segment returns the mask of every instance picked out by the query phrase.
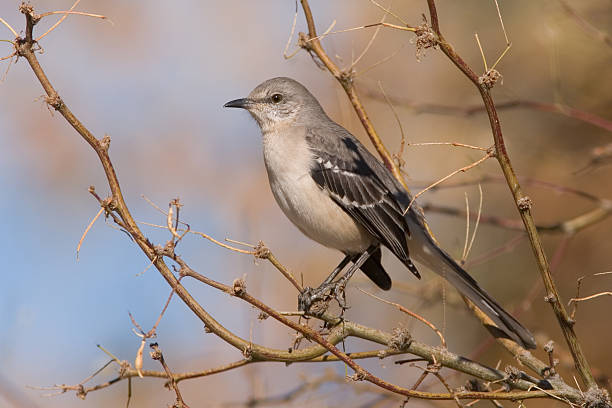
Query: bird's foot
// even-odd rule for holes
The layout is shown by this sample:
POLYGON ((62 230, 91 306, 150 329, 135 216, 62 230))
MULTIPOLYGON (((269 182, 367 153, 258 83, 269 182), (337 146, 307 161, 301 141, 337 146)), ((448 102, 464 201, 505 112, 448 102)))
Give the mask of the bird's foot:
POLYGON ((322 315, 327 309, 331 300, 336 300, 342 311, 342 313, 347 309, 345 295, 345 290, 346 282, 342 280, 339 281, 323 284, 317 288, 305 287, 303 291, 298 297, 298 310, 303 311, 307 314, 318 316, 322 315))

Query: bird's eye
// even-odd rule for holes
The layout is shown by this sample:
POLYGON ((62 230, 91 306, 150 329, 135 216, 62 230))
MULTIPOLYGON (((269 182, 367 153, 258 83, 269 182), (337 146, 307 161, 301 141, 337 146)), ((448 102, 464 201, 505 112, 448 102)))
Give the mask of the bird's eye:
POLYGON ((276 93, 271 96, 272 102, 276 104, 281 102, 283 98, 281 94, 277 93, 276 93))

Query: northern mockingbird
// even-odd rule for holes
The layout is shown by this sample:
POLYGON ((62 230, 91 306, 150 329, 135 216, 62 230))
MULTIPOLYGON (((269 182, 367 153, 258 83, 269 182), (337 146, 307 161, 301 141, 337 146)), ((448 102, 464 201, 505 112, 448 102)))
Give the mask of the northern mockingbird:
POLYGON ((268 80, 257 86, 246 98, 229 101, 223 106, 246 109, 257 122, 262 131, 264 160, 272 193, 284 213, 306 236, 323 245, 341 251, 346 256, 318 289, 307 288, 300 296, 299 307, 307 310, 313 301, 322 299, 326 293, 338 294, 355 271, 360 269, 383 290, 391 289, 391 279, 381 264, 381 245, 386 247, 419 279, 420 275, 411 258, 440 274, 492 319, 505 336, 527 348, 536 348, 533 335, 486 293, 471 276, 437 245, 425 228, 422 212, 414 205, 410 206, 411 197, 385 166, 371 154, 354 136, 327 116, 317 100, 304 86, 292 79, 280 77, 268 80), (349 262, 353 263, 344 276, 335 282, 335 278, 349 262))

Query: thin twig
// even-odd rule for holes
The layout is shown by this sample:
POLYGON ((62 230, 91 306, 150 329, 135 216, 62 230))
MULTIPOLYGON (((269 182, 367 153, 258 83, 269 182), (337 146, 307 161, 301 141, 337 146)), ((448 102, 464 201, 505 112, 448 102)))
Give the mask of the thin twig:
POLYGON ((481 151, 485 151, 485 152, 489 150, 489 148, 485 148, 457 142, 418 142, 416 143, 409 143, 406 145, 411 146, 430 146, 445 145, 457 147, 462 147, 481 151))
POLYGON ((380 22, 378 23, 382 24, 378 26, 371 37, 368 43, 360 55, 353 61, 349 67, 344 70, 347 72, 351 72, 353 69, 358 63, 366 54, 369 50, 373 44, 380 31, 381 28, 384 23, 385 19, 386 19, 387 13, 385 13, 382 18, 380 22))
POLYGON ((496 7, 501 27, 505 37, 506 45, 509 45, 510 43, 504 24, 500 9, 498 2, 498 0, 494 0, 496 7))
POLYGON ((386 13, 392 16, 402 23, 403 25, 408 26, 408 23, 404 20, 398 15, 392 12, 390 9, 386 8, 374 0, 370 0, 370 2, 374 4, 374 5, 382 10, 386 13))
POLYGON ((485 72, 489 71, 487 64, 486 58, 484 54, 484 53, 479 37, 477 33, 475 33, 475 38, 479 48, 481 56, 483 60, 485 71, 485 72))
POLYGON ((386 300, 368 292, 360 288, 359 289, 361 292, 382 302, 391 305, 395 307, 402 312, 420 321, 425 324, 433 330, 438 336, 440 340, 442 347, 446 348, 446 342, 444 337, 440 331, 430 322, 421 316, 407 309, 401 305, 397 303, 386 300))
POLYGON ((488 151, 483 157, 472 163, 468 165, 454 171, 433 183, 424 189, 415 194, 404 212, 405 215, 409 211, 412 206, 414 202, 419 196, 428 191, 434 187, 440 184, 457 174, 463 172, 465 172, 477 166, 488 159, 495 156, 495 153, 492 151, 488 151))
POLYGON ((19 37, 18 33, 14 30, 12 26, 6 22, 3 18, 0 17, 0 23, 4 24, 13 34, 15 37, 19 37))
POLYGON ((470 218, 469 201, 468 197, 467 192, 464 192, 465 202, 466 208, 465 212, 466 218, 466 229, 465 233, 464 246, 461 257, 460 264, 464 263, 467 256, 467 250, 469 238, 470 226, 470 218))
POLYGON ((86 236, 96 221, 104 211, 103 207, 100 208, 100 209, 90 222, 86 228, 79 241, 77 247, 76 251, 76 255, 77 261, 79 258, 79 254, 81 246, 86 236))
MULTIPOLYGON (((519 99, 502 102, 496 105, 497 110, 513 109, 520 108, 557 114, 590 124, 610 132, 612 132, 612 121, 592 113, 588 112, 560 103, 551 103, 534 101, 530 100, 519 99)), ((417 103, 409 99, 395 96, 388 96, 396 106, 402 106, 411 109, 417 114, 424 113, 447 115, 471 116, 478 113, 486 113, 486 108, 482 105, 453 105, 417 103)), ((384 100, 382 96, 371 90, 366 92, 366 95, 375 99, 384 100)))
POLYGON ((603 296, 612 296, 612 292, 606 291, 607 292, 602 292, 598 293, 588 296, 580 298, 571 298, 568 303, 569 306, 573 303, 581 302, 584 301, 589 300, 603 296))
MULTIPOLYGON (((198 235, 226 249, 236 252, 244 254, 254 255, 256 251, 252 250, 246 250, 230 246, 222 242, 217 240, 209 235, 202 232, 191 230, 181 229, 177 229, 178 232, 188 232, 192 234, 198 235)), ((163 229, 168 229, 168 227, 156 224, 141 221, 137 222, 140 224, 163 229)))
POLYGON ((383 87, 381 81, 378 81, 379 88, 392 112, 398 125, 400 132, 401 136, 400 147, 398 153, 394 154, 398 162, 398 167, 401 168, 403 164, 403 160, 402 158, 406 142, 405 133, 400 119, 398 114, 390 100, 388 99, 383 87))
POLYGON ((476 235, 481 218, 482 212, 483 198, 483 194, 481 185, 480 184, 478 185, 479 189, 479 205, 476 219, 474 228, 470 242, 465 253, 465 257, 461 259, 464 263, 465 262, 471 251, 476 235))
POLYGON ((38 42, 47 35, 60 25, 67 17, 69 14, 69 12, 72 12, 76 6, 80 3, 81 0, 76 0, 75 2, 69 10, 65 11, 60 19, 43 34, 34 41, 38 42))
MULTIPOLYGON (((107 17, 103 15, 95 14, 91 13, 74 11, 67 10, 65 11, 56 11, 48 12, 40 14, 40 18, 45 17, 51 15, 59 14, 78 15, 86 16, 90 17, 103 19, 107 19, 107 17)), ((111 22, 112 23, 113 22, 109 20, 109 22, 111 22)))
POLYGON ((295 12, 293 21, 289 37, 286 44, 285 48, 283 52, 283 56, 285 59, 289 59, 296 55, 299 51, 301 47, 296 47, 296 48, 291 54, 287 54, 289 48, 294 34, 297 21, 298 11, 298 7, 297 0, 295 0, 295 12))

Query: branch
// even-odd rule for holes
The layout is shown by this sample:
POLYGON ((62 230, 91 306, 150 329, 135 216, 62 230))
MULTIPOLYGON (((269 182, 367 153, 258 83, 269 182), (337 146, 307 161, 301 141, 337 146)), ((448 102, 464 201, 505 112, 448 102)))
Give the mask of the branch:
MULTIPOLYGON (((181 271, 184 276, 189 276, 219 289, 224 289, 230 293, 244 300, 283 324, 301 333, 307 338, 316 342, 350 367, 356 373, 353 379, 367 381, 384 389, 401 395, 425 399, 472 399, 476 398, 491 399, 511 399, 542 398, 553 395, 563 398, 575 398, 581 395, 567 386, 559 385, 564 390, 544 391, 508 392, 483 392, 431 393, 418 391, 397 386, 379 378, 367 371, 346 354, 335 347, 333 343, 311 328, 294 322, 283 316, 278 312, 248 294, 244 282, 235 282, 233 289, 212 280, 190 269, 181 271)), ((409 341, 402 350, 420 356, 433 363, 437 362, 445 366, 462 371, 477 369, 479 378, 485 376, 492 381, 506 380, 507 376, 498 371, 475 364, 469 360, 455 355, 445 350, 436 348, 413 341, 409 341)), ((384 344, 388 344, 393 340, 388 334, 347 321, 342 322, 338 319, 329 319, 335 323, 334 329, 339 329, 346 332, 345 336, 352 335, 384 344)), ((534 388, 533 384, 523 380, 518 380, 511 385, 521 388, 525 387, 529 390, 534 388)))
MULTIPOLYGON (((571 235, 600 222, 612 215, 612 207, 609 202, 602 200, 599 206, 575 217, 556 223, 544 225, 536 225, 537 230, 542 233, 558 233, 571 235)), ((492 215, 486 215, 482 214, 479 222, 493 225, 510 230, 524 231, 524 225, 521 221, 492 215)), ((459 209, 430 203, 426 203, 420 206, 426 212, 434 212, 454 216, 465 217, 466 213, 465 209, 459 209)), ((476 212, 470 212, 470 217, 477 216, 476 212)))
POLYGON ((587 361, 574 330, 573 323, 561 301, 560 296, 551 275, 549 264, 531 212, 532 201, 522 190, 511 163, 506 147, 501 128, 500 122, 495 105, 490 92, 491 86, 482 80, 455 51, 451 44, 446 41, 441 32, 435 4, 435 0, 427 0, 432 27, 437 36, 438 45, 443 52, 455 65, 477 88, 483 100, 489 119, 495 145, 496 156, 511 192, 526 229, 537 264, 547 292, 547 301, 551 304, 574 359, 576 367, 584 383, 590 388, 597 386, 587 361))
MULTIPOLYGON (((519 99, 497 103, 496 110, 523 109, 527 109, 558 114, 564 116, 587 123, 610 132, 612 132, 612 120, 607 119, 592 113, 588 112, 560 103, 554 103, 540 102, 524 99, 519 99)), ((411 99, 399 96, 388 96, 389 100, 398 106, 410 109, 417 114, 426 113, 444 115, 452 115, 469 117, 481 113, 486 113, 486 107, 482 105, 454 105, 419 103, 412 101, 411 99)), ((365 95, 376 100, 384 101, 386 97, 373 90, 366 90, 365 95)))

